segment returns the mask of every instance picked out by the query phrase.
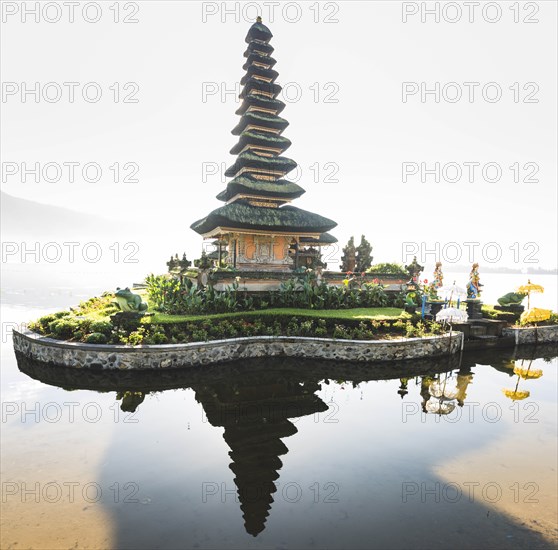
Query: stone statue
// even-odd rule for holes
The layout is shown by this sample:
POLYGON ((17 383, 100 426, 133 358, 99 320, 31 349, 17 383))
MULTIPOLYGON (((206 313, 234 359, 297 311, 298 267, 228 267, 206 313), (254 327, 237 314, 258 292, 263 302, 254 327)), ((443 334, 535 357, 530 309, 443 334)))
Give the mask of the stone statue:
POLYGON ((423 271, 424 267, 418 264, 416 255, 412 263, 404 267, 409 274, 413 283, 417 285, 419 284, 419 277, 421 272, 423 271))
POLYGON ((434 292, 437 298, 437 290, 443 286, 443 273, 441 268, 442 264, 441 262, 437 262, 433 273, 434 279, 432 285, 434 292))
POLYGON ((315 278, 316 284, 317 286, 321 285, 323 280, 323 267, 320 265, 319 264, 316 268, 315 272, 316 280, 315 278))
POLYGON ((400 396, 402 400, 407 393, 408 395, 408 383, 409 379, 407 378, 400 378, 401 385, 400 386, 397 392, 400 396))
POLYGON ((187 260, 186 253, 184 252, 181 260, 178 261, 179 265, 182 269, 186 269, 190 267, 191 265, 191 261, 187 260))
POLYGON ((526 296, 526 294, 520 293, 510 292, 497 299, 497 303, 501 306, 520 305, 523 300, 526 296))
POLYGON ((199 268, 197 276, 197 283, 199 288, 204 288, 208 286, 210 278, 210 270, 207 268, 199 268))
POLYGON ((170 257, 170 261, 166 263, 169 273, 171 273, 178 268, 182 271, 184 271, 191 266, 191 261, 187 260, 186 253, 183 253, 182 259, 179 259, 178 254, 170 257))
POLYGON ((480 283, 480 279, 478 270, 479 264, 474 262, 470 273, 470 278, 466 288, 467 290, 467 299, 479 299, 481 291, 480 287, 484 286, 480 283))
POLYGON ((165 264, 168 266, 168 271, 171 272, 177 267, 179 263, 178 254, 176 254, 174 258, 171 254, 170 260, 165 264))
POLYGON ((124 289, 117 288, 115 294, 116 302, 122 312, 129 312, 138 313, 146 311, 148 307, 146 303, 142 301, 141 296, 132 292, 128 287, 124 289))
POLYGON ((341 258, 341 272, 352 273, 356 266, 356 248, 354 242, 354 238, 352 235, 346 246, 342 250, 343 254, 341 258))

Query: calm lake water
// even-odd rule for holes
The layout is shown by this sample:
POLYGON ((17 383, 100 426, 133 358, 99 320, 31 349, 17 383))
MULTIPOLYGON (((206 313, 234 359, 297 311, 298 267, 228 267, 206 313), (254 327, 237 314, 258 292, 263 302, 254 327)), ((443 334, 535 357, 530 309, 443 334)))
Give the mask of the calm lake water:
POLYGON ((21 359, 19 369, 5 323, 18 323, 72 304, 96 292, 96 287, 43 292, 4 290, 1 386, 2 408, 2 548, 116 548, 120 549, 243 548, 415 548, 555 548, 557 520, 557 347, 500 351, 495 353, 368 367, 312 361, 274 360, 245 362, 179 372, 147 373, 100 373, 51 368, 21 359))

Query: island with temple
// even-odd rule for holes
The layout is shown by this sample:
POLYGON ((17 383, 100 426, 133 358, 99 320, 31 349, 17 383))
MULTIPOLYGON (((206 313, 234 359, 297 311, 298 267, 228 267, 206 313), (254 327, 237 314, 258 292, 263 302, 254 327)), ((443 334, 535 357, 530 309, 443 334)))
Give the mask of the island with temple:
POLYGON ((248 29, 238 125, 231 131, 238 139, 230 151, 235 158, 225 174, 230 180, 217 197, 223 204, 190 225, 214 249, 191 262, 186 254, 170 256, 167 274, 149 274, 143 282, 109 291, 66 310, 49 314, 12 333, 18 358, 75 368, 134 369, 186 368, 251 358, 277 356, 359 363, 451 356, 464 350, 558 341, 558 316, 552 311, 531 306, 531 294, 542 293, 545 288, 531 281, 502 295, 495 307, 484 304, 479 263, 473 263, 468 282, 444 284, 443 265, 437 261, 431 284, 423 276, 424 267, 415 256, 407 265, 392 263, 373 264, 373 247, 363 234, 358 245, 353 236, 342 250, 340 270, 327 269, 322 250, 338 241, 330 232, 338 225, 326 216, 295 207, 292 203, 306 191, 287 176, 298 164, 284 154, 292 143, 283 134, 289 124, 282 115, 286 104, 280 100, 271 31, 259 19, 248 29), (527 297, 527 311, 521 303, 527 297))

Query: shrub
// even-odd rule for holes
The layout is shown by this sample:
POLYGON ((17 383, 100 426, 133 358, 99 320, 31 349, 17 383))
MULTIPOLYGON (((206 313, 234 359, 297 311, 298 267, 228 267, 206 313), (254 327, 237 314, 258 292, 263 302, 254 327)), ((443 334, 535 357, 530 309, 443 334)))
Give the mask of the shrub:
POLYGON ((399 308, 403 308, 405 306, 406 300, 406 292, 402 290, 400 292, 396 293, 390 293, 389 300, 388 302, 390 306, 399 308))
POLYGON ((366 290, 364 299, 368 307, 385 307, 388 302, 388 296, 384 290, 382 285, 374 284, 365 284, 365 288, 366 290))
POLYGON ((113 329, 112 323, 108 321, 95 321, 91 323, 90 330, 95 333, 100 333, 106 336, 110 336, 113 329))
POLYGON ((61 311, 53 314, 53 315, 56 319, 60 319, 66 317, 70 315, 70 312, 68 311, 61 311))
POLYGON ((396 263, 379 263, 371 266, 367 271, 367 273, 380 273, 387 274, 400 275, 403 277, 409 277, 409 273, 404 269, 403 265, 396 263))
POLYGON ((208 332, 202 329, 192 330, 192 334, 191 336, 193 341, 207 341, 209 338, 208 332))
POLYGON ((68 339, 72 337, 74 332, 79 329, 79 324, 77 320, 73 319, 67 319, 63 318, 61 319, 57 319, 49 323, 48 328, 50 333, 56 337, 62 339, 68 339))
POLYGON ((312 336, 314 335, 313 326, 313 321, 311 320, 307 320, 300 323, 299 335, 303 336, 312 336))
POLYGON ((245 309, 253 309, 255 301, 252 297, 245 295, 241 301, 238 296, 238 281, 234 282, 231 288, 218 292, 210 285, 204 288, 200 288, 188 279, 180 281, 172 277, 149 275, 146 279, 148 297, 151 304, 159 311, 171 314, 189 314, 234 312, 242 306, 245 309))
POLYGON ((93 313, 104 316, 108 316, 113 313, 119 310, 119 309, 113 301, 114 297, 114 293, 105 292, 102 296, 90 298, 89 300, 80 303, 79 308, 74 313, 81 315, 85 315, 93 313))
POLYGON ((157 331, 149 335, 145 336, 143 342, 147 344, 159 345, 168 343, 168 338, 164 332, 157 331))
POLYGON ((439 323, 435 322, 431 322, 428 327, 428 329, 429 333, 435 335, 444 333, 445 331, 444 327, 439 323))
POLYGON ((482 307, 482 314, 484 318, 495 320, 505 321, 510 323, 514 323, 520 318, 520 314, 512 312, 508 312, 494 309, 492 306, 484 305, 482 307))
POLYGON ((372 338, 373 334, 369 327, 366 323, 361 321, 357 327, 353 329, 352 334, 352 339, 364 340, 368 340, 372 338))
POLYGON ((406 337, 422 337, 440 334, 444 333, 445 331, 444 327, 440 324, 435 322, 419 321, 415 325, 410 321, 405 322, 405 329, 406 337))
POLYGON ((286 331, 287 336, 299 336, 300 334, 299 322, 297 318, 292 318, 289 322, 287 326, 286 331))
POLYGON ((34 331, 40 332, 42 334, 47 334, 51 332, 49 328, 50 323, 54 322, 58 318, 53 314, 49 314, 39 318, 39 319, 33 322, 29 323, 29 328, 34 331))
POLYGON ((338 324, 336 324, 334 328, 333 334, 333 338, 340 339, 351 339, 351 335, 347 329, 343 326, 338 324))
POLYGON ((121 336, 121 343, 129 345, 139 345, 143 344, 143 342, 145 335, 145 327, 141 327, 136 330, 132 332, 127 336, 121 336))
POLYGON ((85 341, 88 343, 97 344, 106 344, 108 340, 106 335, 102 333, 98 332, 93 332, 87 336, 85 341))
POLYGON ((415 325, 408 320, 405 324, 405 336, 408 338, 419 338, 425 334, 424 329, 424 324, 420 321, 415 325))

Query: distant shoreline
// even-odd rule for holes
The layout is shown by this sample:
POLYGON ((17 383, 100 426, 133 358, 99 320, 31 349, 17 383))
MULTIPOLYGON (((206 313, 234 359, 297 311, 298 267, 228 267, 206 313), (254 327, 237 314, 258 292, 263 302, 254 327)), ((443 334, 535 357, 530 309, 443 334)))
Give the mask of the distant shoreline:
MULTIPOLYGON (((494 267, 483 265, 480 268, 483 273, 506 274, 516 274, 539 275, 558 275, 558 269, 532 268, 528 268, 525 270, 518 268, 494 267)), ((461 273, 470 271, 470 266, 464 266, 459 265, 455 266, 443 266, 443 272, 453 273, 457 272, 461 273)))

